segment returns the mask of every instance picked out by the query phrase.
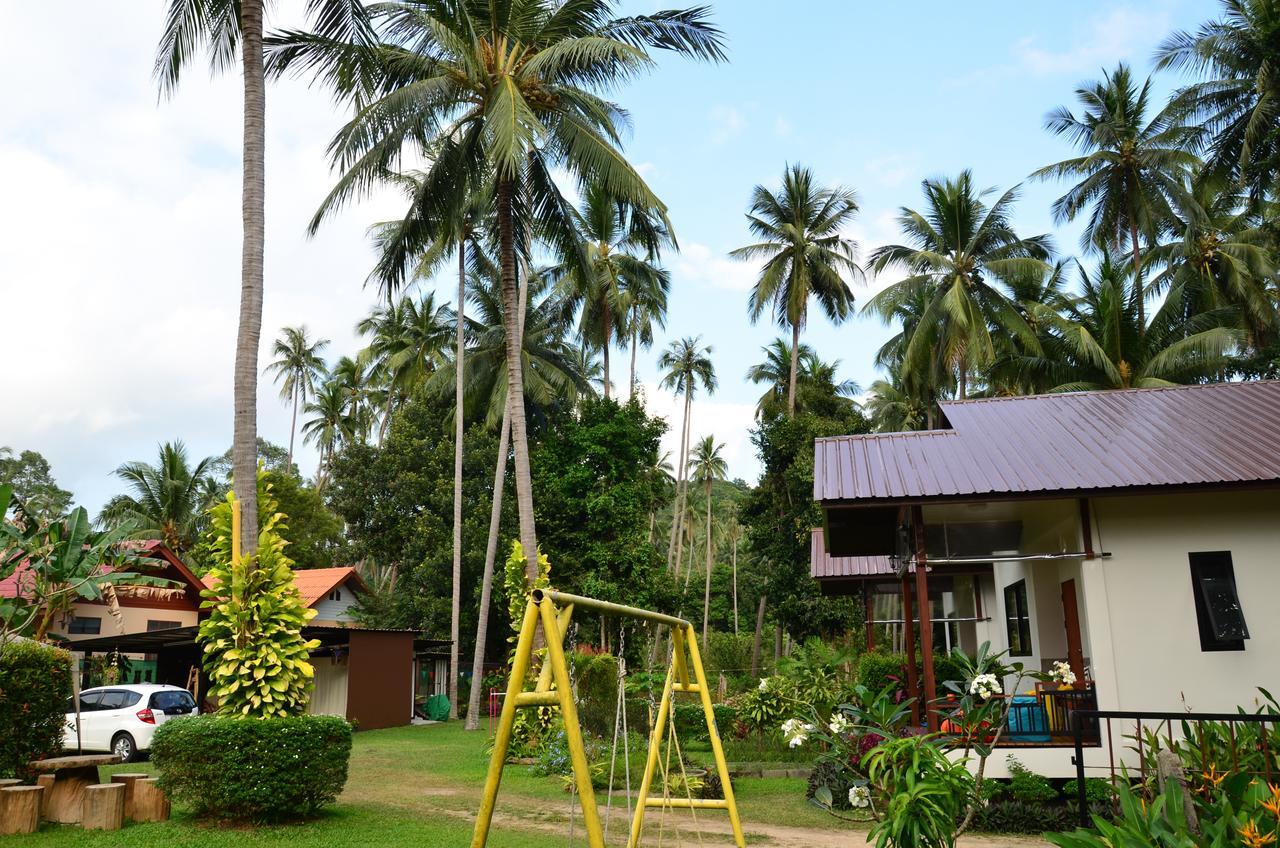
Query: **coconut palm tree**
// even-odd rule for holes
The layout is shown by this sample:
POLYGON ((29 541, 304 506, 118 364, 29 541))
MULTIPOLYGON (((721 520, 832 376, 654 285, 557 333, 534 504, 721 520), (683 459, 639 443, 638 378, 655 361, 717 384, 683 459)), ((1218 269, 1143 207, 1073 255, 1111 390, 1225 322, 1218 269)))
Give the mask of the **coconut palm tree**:
POLYGON ((113 497, 104 505, 97 522, 106 528, 133 526, 130 538, 159 540, 176 553, 182 554, 194 546, 198 539, 207 510, 214 503, 209 500, 213 458, 207 457, 192 465, 184 444, 178 440, 159 445, 156 465, 140 461, 128 462, 115 469, 115 476, 126 483, 130 492, 113 497))
POLYGON ((389 388, 378 381, 384 376, 374 371, 370 362, 361 359, 344 356, 335 363, 330 377, 343 401, 343 441, 368 443, 376 418, 375 409, 385 401, 389 388))
MULTIPOLYGON (((795 370, 796 382, 795 405, 793 412, 801 413, 810 412, 821 413, 827 411, 832 397, 848 399, 857 395, 861 390, 853 380, 838 380, 836 373, 840 360, 830 363, 823 362, 809 345, 801 343, 799 347, 799 362, 795 370)), ((767 385, 766 390, 757 403, 757 419, 768 420, 785 413, 792 371, 791 366, 792 351, 785 340, 778 338, 762 349, 766 359, 748 369, 746 378, 754 383, 767 385)))
POLYGON ((1120 265, 1105 255, 1092 277, 1081 266, 1079 284, 1082 294, 1070 302, 1062 315, 1046 306, 1038 310, 1050 334, 1042 360, 1026 363, 1029 370, 1042 372, 1040 378, 1053 382, 1050 392, 1157 387, 1204 381, 1221 373, 1233 351, 1244 341, 1245 333, 1238 328, 1239 312, 1230 307, 1189 314, 1185 303, 1188 291, 1178 284, 1169 289, 1164 300, 1145 328, 1140 325, 1139 294, 1131 267, 1120 265))
MULTIPOLYGON (((207 53, 214 72, 233 68, 238 51, 243 84, 242 211, 241 303, 234 370, 233 484, 241 509, 243 553, 255 552, 258 538, 256 427, 258 352, 262 321, 265 170, 265 87, 263 43, 264 0, 169 0, 164 29, 157 50, 154 71, 163 95, 173 94, 185 69, 200 51, 207 53)), ((307 11, 315 24, 315 37, 365 45, 370 32, 362 0, 308 0, 307 11)))
POLYGON ((725 445, 716 443, 714 437, 709 435, 700 440, 694 447, 690 461, 692 478, 703 486, 706 510, 705 525, 705 582, 702 627, 702 638, 704 647, 707 643, 709 624, 709 606, 711 582, 714 560, 712 509, 712 488, 714 482, 726 479, 728 470, 727 463, 721 454, 725 445))
POLYGON ((924 213, 903 207, 897 223, 911 243, 879 247, 872 255, 870 266, 877 274, 891 267, 903 267, 909 275, 871 299, 864 309, 889 322, 905 308, 919 308, 911 334, 901 340, 902 378, 931 382, 935 398, 942 390, 937 379, 947 372, 955 376, 958 396, 966 397, 968 378, 974 369, 988 366, 995 356, 994 330, 1017 337, 1034 348, 1036 338, 999 284, 1021 277, 1036 277, 1045 274, 1052 244, 1048 236, 1019 237, 1009 221, 1018 188, 1010 189, 989 206, 982 200, 994 190, 975 191, 970 170, 965 170, 955 179, 926 179, 922 184, 928 206, 924 213))
POLYGON ((634 398, 637 385, 636 371, 637 351, 641 347, 648 351, 653 346, 655 328, 665 329, 669 290, 669 276, 665 272, 662 276, 629 278, 626 282, 622 294, 626 317, 624 331, 630 347, 629 392, 628 399, 634 398))
POLYGON ((683 543, 681 532, 682 519, 687 502, 687 474, 689 451, 689 436, 692 401, 700 382, 707 394, 713 394, 718 386, 711 358, 711 345, 702 346, 700 336, 684 338, 671 343, 659 358, 658 366, 666 372, 661 382, 661 386, 674 392, 677 397, 684 396, 683 419, 680 444, 676 466, 677 472, 676 493, 668 554, 668 568, 678 575, 683 543))
POLYGON ((317 383, 326 377, 326 365, 320 353, 330 344, 328 339, 309 340, 306 325, 296 327, 284 327, 279 338, 275 341, 272 352, 276 359, 267 365, 267 370, 275 372, 277 382, 281 383, 280 398, 291 402, 292 410, 290 437, 287 462, 291 467, 294 450, 294 441, 297 429, 297 413, 300 405, 305 405, 308 396, 314 392, 317 383))
POLYGON ((333 376, 318 388, 312 401, 308 402, 304 408, 304 414, 311 416, 302 424, 303 443, 315 445, 321 455, 316 476, 316 490, 322 492, 327 481, 332 460, 338 448, 343 442, 352 440, 351 421, 348 415, 349 398, 342 384, 333 376))
POLYGON ((447 307, 435 303, 434 293, 427 293, 417 298, 406 297, 377 306, 371 314, 356 324, 356 332, 370 339, 369 346, 360 352, 359 361, 370 368, 387 393, 378 438, 382 442, 395 407, 417 387, 425 382, 441 363, 448 345, 449 329, 453 316, 447 307))
POLYGON ((730 542, 732 547, 731 563, 733 616, 735 637, 739 635, 739 624, 737 571, 738 548, 744 529, 737 519, 736 505, 734 511, 725 529, 726 535, 730 542))
POLYGON ((845 278, 861 280, 864 273, 856 261, 856 243, 840 234, 858 213, 857 196, 852 190, 841 187, 826 188, 819 186, 810 170, 794 164, 785 170, 781 190, 775 193, 760 184, 754 188, 748 218, 750 231, 759 241, 730 252, 732 257, 744 260, 763 260, 764 264, 749 299, 749 314, 753 324, 771 304, 778 326, 792 328, 791 359, 787 398, 787 413, 794 416, 800 331, 807 321, 810 297, 815 298, 825 315, 834 323, 840 323, 851 313, 854 297, 845 278))
POLYGON ((1255 202, 1274 190, 1280 167, 1280 78, 1275 74, 1280 52, 1276 37, 1280 30, 1280 6, 1271 0, 1221 0, 1222 18, 1203 24, 1195 33, 1180 31, 1167 38, 1157 50, 1157 69, 1176 68, 1206 77, 1178 92, 1172 107, 1200 123, 1206 135, 1207 164, 1211 172, 1244 185, 1255 202))
POLYGON ((1066 106, 1054 110, 1046 117, 1045 128, 1072 141, 1084 154, 1035 171, 1031 177, 1080 180, 1052 205, 1056 221, 1072 221, 1086 209, 1090 209, 1082 237, 1084 249, 1103 247, 1115 252, 1127 240, 1135 273, 1141 325, 1145 325, 1145 293, 1142 282, 1142 244, 1153 244, 1161 228, 1174 219, 1174 206, 1187 207, 1186 178, 1197 160, 1190 150, 1198 130, 1179 123, 1177 110, 1168 105, 1149 119, 1151 79, 1138 84, 1127 64, 1121 63, 1101 81, 1084 85, 1075 92, 1082 109, 1078 117, 1066 106))
POLYGON ((574 236, 570 209, 551 174, 560 169, 582 186, 598 186, 620 202, 646 209, 662 209, 661 203, 618 150, 625 112, 598 94, 650 67, 654 49, 665 49, 702 59, 719 60, 724 56, 720 33, 708 23, 706 8, 615 18, 610 0, 504 0, 488 3, 445 3, 423 0, 395 0, 370 7, 381 42, 372 50, 342 39, 317 39, 305 34, 288 34, 274 43, 273 71, 303 70, 333 87, 338 98, 354 107, 355 115, 329 145, 334 164, 343 174, 314 219, 312 226, 353 197, 365 194, 396 168, 406 151, 432 161, 424 181, 424 210, 427 220, 449 220, 472 195, 491 187, 495 213, 504 310, 507 322, 507 385, 517 401, 511 409, 521 541, 528 560, 530 582, 536 578, 536 540, 526 428, 516 303, 518 246, 534 231, 569 254, 574 236))
POLYGON ((899 376, 894 375, 888 380, 877 380, 871 384, 865 407, 875 432, 898 432, 925 429, 930 425, 926 413, 927 403, 905 389, 899 376))
POLYGON ((562 264, 547 270, 564 296, 567 307, 580 312, 579 335, 584 345, 602 354, 603 396, 610 398, 610 350, 618 333, 629 330, 633 295, 654 292, 664 300, 670 286, 669 273, 657 263, 661 248, 674 242, 672 237, 659 216, 617 201, 596 185, 587 191, 581 209, 575 211, 574 217, 579 236, 572 255, 562 264))

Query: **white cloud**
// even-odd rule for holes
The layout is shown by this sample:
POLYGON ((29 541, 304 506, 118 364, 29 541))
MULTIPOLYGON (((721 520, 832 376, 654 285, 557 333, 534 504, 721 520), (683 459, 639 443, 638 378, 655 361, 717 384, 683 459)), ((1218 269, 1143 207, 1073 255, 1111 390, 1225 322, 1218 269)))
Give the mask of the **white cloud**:
POLYGON ((740 135, 746 129, 748 122, 744 112, 737 107, 721 104, 712 107, 708 115, 710 126, 709 141, 714 145, 720 145, 724 144, 740 135))
POLYGON ((774 131, 777 136, 782 137, 788 137, 792 134, 793 128, 791 123, 785 117, 779 116, 775 119, 774 126, 774 131))
MULTIPOLYGON (((691 444, 710 434, 724 444, 723 454, 728 465, 730 478, 740 478, 754 485, 762 470, 750 439, 750 430, 755 424, 755 404, 721 401, 700 391, 694 397, 691 409, 691 444)), ((652 414, 665 418, 668 423, 668 429, 662 440, 660 451, 670 454, 667 458, 674 469, 677 462, 683 417, 683 399, 651 382, 645 382, 642 386, 646 409, 652 414)), ((736 379, 736 375, 725 375, 722 379, 736 379)))
POLYGON ((758 277, 759 267, 753 263, 731 259, 726 253, 717 252, 700 242, 681 243, 680 253, 670 262, 673 275, 673 286, 683 286, 687 285, 716 287, 741 292, 750 291, 758 277))
POLYGON ((1169 30, 1168 16, 1161 11, 1147 8, 1139 11, 1129 7, 1119 7, 1092 21, 1087 32, 1078 36, 1073 44, 1042 46, 1038 37, 1028 37, 1014 46, 1014 54, 1022 68, 1038 75, 1049 75, 1070 73, 1083 74, 1109 68, 1120 60, 1144 52, 1154 38, 1169 30))
POLYGON ((867 175, 877 184, 886 188, 898 188, 904 185, 907 181, 918 173, 918 166, 908 157, 898 153, 892 153, 866 161, 862 167, 867 175))

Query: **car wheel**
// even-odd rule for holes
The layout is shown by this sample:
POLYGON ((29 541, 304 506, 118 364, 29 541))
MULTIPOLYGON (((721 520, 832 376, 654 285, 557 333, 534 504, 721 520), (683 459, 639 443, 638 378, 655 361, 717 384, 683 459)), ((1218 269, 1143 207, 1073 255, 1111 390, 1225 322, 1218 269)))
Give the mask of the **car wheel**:
POLYGON ((119 757, 121 763, 126 763, 130 762, 136 757, 137 751, 135 741, 131 735, 127 733, 119 733, 113 739, 111 745, 112 752, 119 757))

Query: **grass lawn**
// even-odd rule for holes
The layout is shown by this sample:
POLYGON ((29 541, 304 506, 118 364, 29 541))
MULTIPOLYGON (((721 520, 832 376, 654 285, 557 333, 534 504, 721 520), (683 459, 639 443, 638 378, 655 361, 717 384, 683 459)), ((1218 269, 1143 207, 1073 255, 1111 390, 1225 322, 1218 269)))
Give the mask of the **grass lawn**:
MULTIPOLYGON (((459 721, 448 724, 357 733, 348 783, 340 802, 312 822, 290 826, 232 829, 196 822, 177 809, 171 822, 129 826, 115 833, 88 833, 77 828, 46 825, 38 835, 0 837, 0 846, 29 846, 35 848, 92 848, 113 846, 169 848, 278 845, 294 848, 338 848, 375 845, 454 848, 468 845, 487 763, 485 732, 465 733, 459 721)), ((548 848, 565 846, 570 801, 557 779, 532 776, 526 766, 507 766, 490 843, 495 848, 548 848)), ((805 803, 802 779, 735 779, 740 809, 750 843, 762 845, 773 841, 751 825, 812 828, 833 837, 850 828, 805 803)), ((612 831, 615 839, 626 831, 625 799, 617 796, 612 831)), ((102 771, 150 771, 150 763, 135 763, 102 771)), ((701 816, 722 828, 728 817, 712 811, 701 816)), ((575 845, 583 845, 580 816, 575 845)), ((861 842, 859 835, 847 834, 850 844, 861 842)), ((652 811, 647 821, 657 824, 657 811, 652 811)), ((696 836, 688 835, 684 844, 697 844, 696 836)), ((708 846, 723 844, 722 838, 708 840, 708 846)), ((686 834, 689 820, 681 819, 686 834)))

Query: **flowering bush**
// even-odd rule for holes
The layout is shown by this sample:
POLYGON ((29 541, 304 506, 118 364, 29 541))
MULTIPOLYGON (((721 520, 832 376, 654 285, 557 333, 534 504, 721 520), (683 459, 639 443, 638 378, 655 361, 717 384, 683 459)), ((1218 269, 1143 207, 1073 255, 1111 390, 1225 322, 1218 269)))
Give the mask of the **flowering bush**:
POLYGON ((792 718, 782 724, 782 732, 784 739, 790 747, 794 748, 804 744, 815 729, 815 725, 792 718))

